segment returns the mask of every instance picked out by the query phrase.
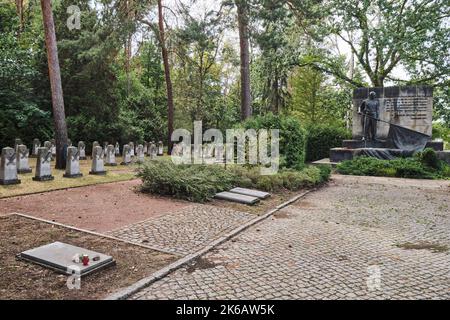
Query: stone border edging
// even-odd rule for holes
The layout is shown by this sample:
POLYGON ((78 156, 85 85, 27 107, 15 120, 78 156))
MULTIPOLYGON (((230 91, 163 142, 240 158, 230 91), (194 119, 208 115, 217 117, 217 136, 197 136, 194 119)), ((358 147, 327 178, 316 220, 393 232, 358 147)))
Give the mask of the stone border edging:
POLYGON ((104 234, 75 227, 52 221, 36 217, 21 213, 14 212, 12 213, 8 213, 0 216, 14 215, 34 220, 49 224, 55 225, 76 231, 82 232, 100 237, 118 241, 152 250, 157 251, 175 256, 180 256, 180 254, 153 247, 138 243, 129 241, 104 234))
POLYGON ((293 197, 287 201, 266 212, 266 213, 251 220, 239 227, 229 232, 223 236, 213 241, 203 248, 176 261, 133 284, 106 297, 104 300, 124 300, 141 290, 166 276, 170 273, 178 269, 210 251, 217 246, 221 244, 254 225, 268 218, 278 211, 282 209, 303 197, 309 193, 318 189, 314 188, 293 197))

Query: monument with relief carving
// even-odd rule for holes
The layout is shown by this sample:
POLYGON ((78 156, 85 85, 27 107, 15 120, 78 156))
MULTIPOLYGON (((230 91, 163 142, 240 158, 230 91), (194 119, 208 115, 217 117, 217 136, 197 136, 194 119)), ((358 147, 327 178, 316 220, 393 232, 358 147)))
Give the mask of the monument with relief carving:
POLYGON ((442 160, 448 161, 448 151, 443 151, 443 141, 432 141, 433 88, 429 86, 396 86, 394 87, 356 88, 353 93, 353 111, 352 140, 343 140, 342 147, 330 149, 330 162, 335 163, 352 159, 356 156, 371 156, 383 159, 392 159, 396 157, 403 157, 412 156, 414 152, 420 151, 426 148, 433 148, 442 160))

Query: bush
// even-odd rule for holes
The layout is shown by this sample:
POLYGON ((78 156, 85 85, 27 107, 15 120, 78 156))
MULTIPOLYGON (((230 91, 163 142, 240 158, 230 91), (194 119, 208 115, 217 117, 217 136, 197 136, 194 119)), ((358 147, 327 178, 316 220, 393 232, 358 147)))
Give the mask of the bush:
POLYGON ((328 180, 331 172, 329 168, 325 167, 307 167, 302 170, 298 171, 291 169, 282 169, 277 174, 271 175, 260 175, 260 167, 234 166, 230 166, 226 169, 219 165, 175 165, 170 160, 148 161, 138 169, 138 176, 142 179, 143 183, 141 187, 141 191, 162 195, 167 195, 190 201, 200 202, 204 202, 209 200, 218 192, 229 190, 236 186, 248 188, 252 188, 271 192, 285 189, 294 191, 303 188, 313 187, 328 180))
POLYGON ((448 165, 441 163, 440 164, 439 168, 435 168, 429 165, 428 166, 428 161, 434 162, 430 152, 428 150, 424 155, 422 154, 413 158, 401 158, 390 160, 383 160, 371 157, 358 157, 352 160, 343 161, 337 165, 337 172, 350 175, 375 176, 382 176, 408 178, 429 179, 440 179, 449 177, 448 173, 450 170, 448 165))
POLYGON ((271 113, 268 113, 264 115, 251 118, 245 121, 241 126, 245 129, 254 129, 257 131, 260 129, 280 129, 280 166, 297 169, 303 168, 305 160, 306 140, 306 131, 301 126, 299 122, 296 118, 287 116, 275 115, 271 113))
POLYGON ((143 192, 147 192, 155 194, 175 196, 173 197, 183 199, 190 201, 201 202, 209 200, 217 193, 223 191, 231 189, 236 183, 236 176, 232 173, 218 166, 194 165, 196 166, 186 165, 176 165, 167 160, 165 161, 151 161, 147 162, 138 169, 138 176, 142 179, 143 183, 141 189, 143 192))
POLYGON ((326 125, 309 125, 307 128, 306 160, 309 162, 318 160, 329 157, 329 149, 336 147, 340 147, 342 144, 342 140, 349 139, 351 138, 351 132, 342 127, 326 125))
POLYGON ((430 148, 427 148, 421 152, 417 152, 416 156, 422 165, 435 169, 439 170, 442 166, 441 160, 439 159, 438 158, 437 154, 434 150, 430 148))

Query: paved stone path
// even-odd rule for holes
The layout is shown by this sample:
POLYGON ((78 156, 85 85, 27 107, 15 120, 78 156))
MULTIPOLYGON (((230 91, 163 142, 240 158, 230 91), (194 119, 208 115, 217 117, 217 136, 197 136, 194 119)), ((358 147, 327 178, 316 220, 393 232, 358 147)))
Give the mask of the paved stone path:
POLYGON ((224 208, 215 207, 207 205, 196 204, 156 218, 152 218, 138 223, 132 224, 120 229, 106 233, 118 238, 133 242, 146 244, 154 248, 184 256, 191 253, 195 252, 227 232, 256 217, 255 215, 224 208))
POLYGON ((412 180, 368 177, 335 176, 330 185, 308 195, 303 199, 279 212, 274 216, 250 228, 197 260, 194 264, 181 268, 134 295, 131 299, 351 299, 450 299, 450 183, 445 181, 416 181, 412 180))

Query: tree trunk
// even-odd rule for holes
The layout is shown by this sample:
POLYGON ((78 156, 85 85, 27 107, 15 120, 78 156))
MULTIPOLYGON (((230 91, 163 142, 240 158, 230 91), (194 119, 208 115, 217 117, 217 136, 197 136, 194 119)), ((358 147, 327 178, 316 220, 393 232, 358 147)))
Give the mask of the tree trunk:
POLYGON ((172 81, 171 80, 168 53, 165 41, 165 36, 163 15, 162 0, 158 0, 158 9, 159 31, 159 37, 164 67, 165 79, 167 92, 168 114, 168 153, 171 154, 172 146, 173 144, 171 140, 171 137, 173 130, 174 106, 173 95, 172 81))
POLYGON ((241 119, 244 120, 251 116, 252 113, 251 108, 250 75, 250 62, 249 43, 248 20, 248 9, 247 5, 244 0, 236 0, 238 27, 239 31, 240 53, 240 63, 241 85, 241 119))
POLYGON ((51 5, 51 0, 41 0, 41 6, 42 10, 45 35, 45 40, 47 51, 50 85, 51 83, 51 90, 53 113, 55 127, 56 153, 56 169, 65 169, 66 163, 65 159, 66 157, 65 153, 64 153, 68 138, 65 117, 63 94, 61 82, 60 68, 59 64, 57 46, 54 23, 51 5))

